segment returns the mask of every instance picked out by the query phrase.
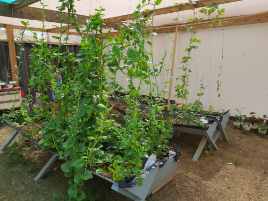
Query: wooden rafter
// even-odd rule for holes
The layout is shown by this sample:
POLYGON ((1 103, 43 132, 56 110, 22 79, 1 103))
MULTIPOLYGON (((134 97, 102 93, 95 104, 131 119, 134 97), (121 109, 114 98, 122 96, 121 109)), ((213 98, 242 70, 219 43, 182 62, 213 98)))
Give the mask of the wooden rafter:
MULTIPOLYGON (((47 31, 50 33, 60 33, 60 29, 58 28, 52 28, 47 31)), ((68 29, 68 26, 64 26, 64 28, 63 26, 61 30, 63 31, 68 29)), ((75 29, 76 26, 70 26, 69 29, 75 29)))
MULTIPOLYGON (((231 26, 246 25, 251 24, 264 23, 268 22, 268 12, 264 12, 255 14, 239 16, 234 17, 222 18, 219 20, 223 21, 227 21, 222 24, 222 26, 226 27, 231 26)), ((175 32, 176 26, 180 27, 179 28, 179 31, 187 31, 187 27, 190 27, 194 24, 192 23, 185 23, 183 24, 176 25, 164 26, 154 27, 154 32, 159 33, 168 33, 175 32)), ((201 21, 199 24, 195 24, 195 29, 204 29, 211 28, 207 25, 212 22, 210 21, 212 20, 203 20, 205 21, 201 21)), ((219 24, 215 22, 213 25, 213 29, 214 28, 220 27, 217 25, 219 24)))
MULTIPOLYGON (((189 4, 168 7, 157 9, 155 11, 155 15, 160 15, 170 13, 187 10, 195 8, 199 8, 207 6, 211 4, 212 2, 220 4, 235 2, 239 1, 241 0, 202 0, 204 1, 199 1, 194 4, 189 4)), ((8 11, 2 12, 0 9, 0 14, 3 16, 33 20, 42 20, 42 14, 43 13, 39 12, 39 8, 29 7, 25 7, 22 9, 18 9, 14 12, 9 9, 5 9, 8 11)), ((135 18, 134 16, 130 14, 131 15, 126 15, 104 19, 108 22, 106 23, 109 28, 109 23, 115 23, 113 28, 119 30, 118 25, 119 27, 123 24, 116 24, 122 22, 122 21, 131 20, 135 18)), ((54 22, 59 23, 61 22, 59 17, 57 16, 61 13, 59 11, 49 10, 45 9, 45 10, 44 14, 48 16, 43 20, 50 22, 54 22)), ((86 25, 86 21, 89 17, 85 15, 80 15, 76 14, 79 24, 81 24, 86 25)), ((67 13, 63 12, 62 14, 62 18, 66 20, 63 22, 67 22, 67 13)), ((144 16, 148 16, 152 14, 152 10, 151 12, 144 12, 144 16)), ((24 0, 28 2, 33 2, 33 0, 24 0)), ((5 6, 10 5, 8 4, 5 3, 5 6)))
MULTIPOLYGON (((155 15, 159 15, 171 13, 180 11, 189 10, 191 9, 205 7, 211 4, 212 3, 222 4, 236 2, 242 0, 202 0, 204 1, 199 1, 194 4, 187 3, 184 5, 177 5, 163 8, 157 9, 155 11, 155 15)), ((106 23, 114 22, 118 22, 122 21, 131 20, 135 19, 135 16, 131 15, 122 15, 124 16, 120 16, 111 18, 104 19, 108 22, 106 23)), ((144 17, 146 17, 150 16, 153 12, 154 11, 149 11, 151 12, 143 12, 144 17)))
MULTIPOLYGON (((27 43, 40 43, 40 41, 27 41, 27 43)), ((67 43, 67 45, 79 45, 79 43, 67 43)), ((47 42, 47 44, 60 44, 57 42, 47 42)), ((0 42, 8 42, 8 40, 0 39, 0 42)), ((26 41, 13 41, 16 43, 21 43, 26 41)))

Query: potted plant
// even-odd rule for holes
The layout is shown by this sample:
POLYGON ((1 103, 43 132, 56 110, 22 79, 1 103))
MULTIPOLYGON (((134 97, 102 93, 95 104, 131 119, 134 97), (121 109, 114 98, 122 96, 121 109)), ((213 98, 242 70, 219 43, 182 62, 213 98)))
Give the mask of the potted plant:
POLYGON ((266 135, 267 130, 266 125, 266 123, 267 115, 263 115, 263 118, 264 122, 258 126, 258 133, 261 138, 265 137, 266 135))
POLYGON ((5 82, 4 81, 0 81, 0 89, 4 88, 5 84, 5 82))
POLYGON ((266 126, 266 122, 263 122, 262 124, 258 126, 258 133, 261 138, 264 138, 266 135, 267 130, 266 126))
POLYGON ((250 130, 251 126, 249 122, 244 122, 243 126, 243 130, 242 128, 244 134, 248 134, 250 130))
POLYGON ((256 113, 255 112, 251 112, 250 114, 251 116, 249 122, 250 120, 251 126, 251 132, 256 133, 257 135, 258 131, 258 124, 254 121, 256 121, 256 116, 255 115, 256 113))
POLYGON ((239 114, 240 115, 235 115, 236 122, 235 120, 233 123, 234 128, 235 128, 239 129, 241 125, 243 125, 244 120, 246 116, 247 115, 241 115, 241 111, 240 110, 236 108, 236 110, 239 114))

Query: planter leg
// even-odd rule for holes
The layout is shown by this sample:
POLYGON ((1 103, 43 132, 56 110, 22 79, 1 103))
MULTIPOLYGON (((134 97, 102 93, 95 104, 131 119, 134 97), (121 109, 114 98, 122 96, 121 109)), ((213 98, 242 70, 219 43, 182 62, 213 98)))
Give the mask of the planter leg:
POLYGON ((177 137, 179 137, 182 133, 183 132, 177 131, 176 130, 174 136, 177 137))
MULTIPOLYGON (((220 131, 217 125, 217 128, 212 138, 215 143, 217 139, 220 131)), ((209 148, 210 148, 211 150, 212 146, 210 143, 208 147, 209 148)))
POLYGON ((6 142, 0 150, 1 151, 7 150, 6 149, 14 139, 17 135, 19 132, 17 131, 16 130, 6 142))
POLYGON ((212 137, 210 137, 210 136, 206 131, 202 131, 204 135, 209 142, 212 147, 214 150, 218 150, 217 144, 216 146, 214 139, 213 141, 212 137))
POLYGON ((196 161, 197 161, 200 156, 207 141, 206 137, 203 137, 194 155, 193 160, 196 161))
POLYGON ((38 174, 34 179, 35 181, 39 181, 38 180, 43 178, 47 172, 56 161, 59 157, 55 155, 53 155, 50 159, 38 174))
POLYGON ((227 142, 228 141, 227 136, 224 130, 224 128, 222 124, 220 124, 219 127, 219 129, 221 133, 223 140, 227 142))

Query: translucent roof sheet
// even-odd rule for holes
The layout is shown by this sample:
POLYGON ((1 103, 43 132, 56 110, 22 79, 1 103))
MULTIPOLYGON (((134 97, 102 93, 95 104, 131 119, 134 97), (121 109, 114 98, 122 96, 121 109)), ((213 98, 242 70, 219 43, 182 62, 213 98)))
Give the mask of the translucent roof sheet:
POLYGON ((0 2, 10 3, 8 4, 10 4, 15 2, 19 0, 0 0, 0 2))

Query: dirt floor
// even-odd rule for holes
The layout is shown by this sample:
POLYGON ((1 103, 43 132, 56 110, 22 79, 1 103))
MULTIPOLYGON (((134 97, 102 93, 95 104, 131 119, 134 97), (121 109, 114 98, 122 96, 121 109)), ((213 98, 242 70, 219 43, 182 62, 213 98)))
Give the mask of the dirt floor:
MULTIPOLYGON (((230 121, 225 129, 229 142, 224 142, 220 135, 216 143, 219 149, 218 151, 214 151, 207 149, 203 152, 198 161, 194 162, 192 158, 201 138, 200 136, 186 134, 182 134, 179 138, 173 137, 170 141, 169 145, 178 149, 182 154, 178 163, 178 169, 175 178, 156 193, 147 198, 147 201, 172 201, 176 200, 180 201, 239 200, 253 200, 268 201, 268 136, 261 138, 256 134, 250 133, 246 135, 232 127, 230 121)), ((34 182, 34 178, 49 158, 49 154, 32 146, 29 142, 22 140, 15 149, 11 147, 6 151, 0 153, 0 201, 43 201, 54 200, 64 201, 68 200, 67 192, 68 188, 68 178, 65 178, 60 168, 62 161, 57 161, 43 179, 38 182, 34 182), (22 151, 27 154, 21 155, 22 151)), ((84 188, 90 201, 131 201, 129 199, 111 189, 110 183, 98 178, 94 178, 85 184, 84 188)), ((0 130, 0 148, 13 132, 11 128, 7 126, 1 125, 0 130)), ((19 141, 18 136, 15 140, 19 141)))

